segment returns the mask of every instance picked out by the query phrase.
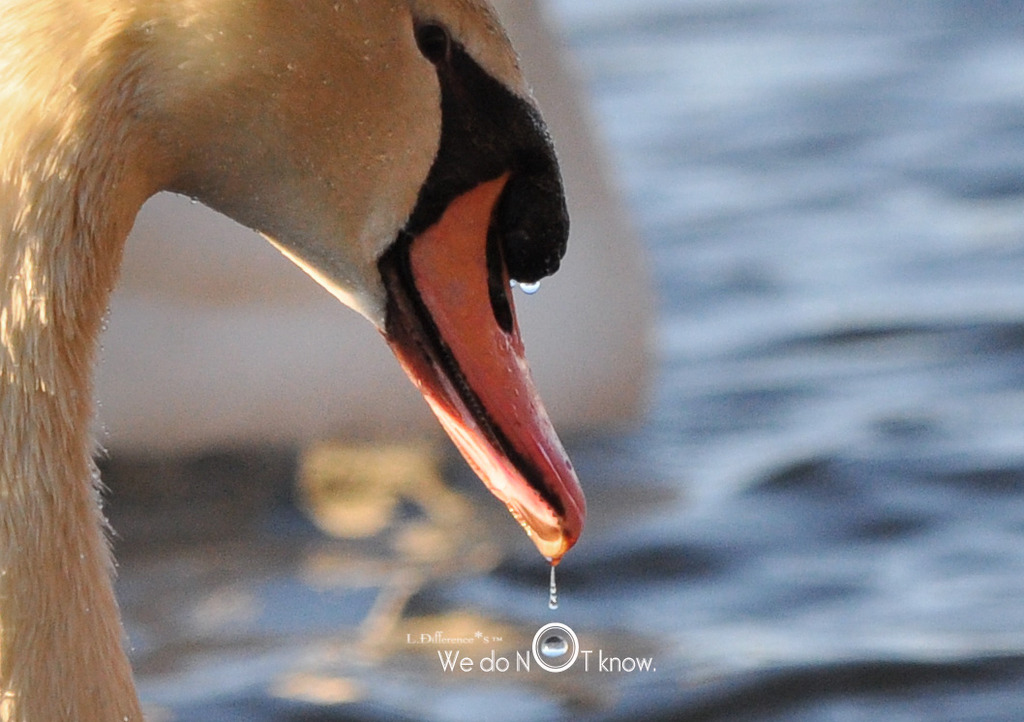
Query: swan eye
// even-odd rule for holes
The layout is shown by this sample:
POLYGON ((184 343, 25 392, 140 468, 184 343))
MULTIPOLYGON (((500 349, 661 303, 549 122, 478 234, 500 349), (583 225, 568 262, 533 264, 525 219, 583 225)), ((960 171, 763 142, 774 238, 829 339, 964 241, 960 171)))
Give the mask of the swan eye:
POLYGON ((448 30, 441 25, 431 23, 418 26, 415 34, 418 47, 425 58, 436 65, 446 61, 449 55, 451 42, 448 30))

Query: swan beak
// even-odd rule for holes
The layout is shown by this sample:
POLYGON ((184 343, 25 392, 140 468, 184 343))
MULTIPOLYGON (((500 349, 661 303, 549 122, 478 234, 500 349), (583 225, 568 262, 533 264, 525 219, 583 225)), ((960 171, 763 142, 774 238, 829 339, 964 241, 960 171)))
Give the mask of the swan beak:
POLYGON ((404 233, 379 263, 388 295, 385 337, 406 372, 420 390, 456 446, 491 491, 504 502, 544 556, 556 564, 578 539, 585 519, 585 501, 576 474, 554 430, 532 381, 509 292, 509 280, 498 242, 489 239, 494 209, 508 179, 508 175, 481 184, 455 198, 436 222, 416 238, 404 233))

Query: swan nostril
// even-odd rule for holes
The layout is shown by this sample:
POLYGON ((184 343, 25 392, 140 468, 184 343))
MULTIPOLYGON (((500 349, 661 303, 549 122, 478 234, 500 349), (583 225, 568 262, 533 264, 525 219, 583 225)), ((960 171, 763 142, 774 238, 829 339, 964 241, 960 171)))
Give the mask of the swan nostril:
POLYGON ((492 273, 488 276, 488 289, 491 306, 497 325, 507 334, 511 334, 515 328, 514 313, 509 296, 510 289, 504 273, 492 273))
POLYGON ((504 242, 503 234, 492 224, 488 232, 486 248, 486 257, 488 292, 491 306, 497 325, 507 334, 513 333, 515 325, 514 312, 509 294, 510 290, 508 274, 505 261, 504 242))

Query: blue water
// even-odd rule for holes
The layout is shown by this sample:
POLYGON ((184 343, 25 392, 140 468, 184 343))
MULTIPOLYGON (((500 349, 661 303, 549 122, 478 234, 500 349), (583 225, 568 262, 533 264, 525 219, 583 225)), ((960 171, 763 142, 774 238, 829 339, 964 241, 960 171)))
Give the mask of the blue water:
POLYGON ((612 162, 647 245, 658 292, 657 367, 649 416, 634 432, 570 443, 591 504, 587 535, 559 569, 559 611, 547 610, 547 570, 518 531, 457 462, 447 469, 453 491, 401 502, 387 528, 368 540, 337 540, 318 533, 290 504, 264 500, 252 514, 210 519, 207 539, 126 559, 121 584, 141 687, 154 720, 699 720, 703 721, 1018 720, 1024 710, 1024 2, 1007 0, 631 0, 558 0, 550 7, 576 56, 595 103, 595 120, 612 147, 612 162), (581 657, 565 672, 546 672, 529 654, 535 631, 554 620, 574 630, 581 657), (453 650, 475 663, 470 673, 443 667, 453 650), (492 654, 510 669, 479 670, 492 654))

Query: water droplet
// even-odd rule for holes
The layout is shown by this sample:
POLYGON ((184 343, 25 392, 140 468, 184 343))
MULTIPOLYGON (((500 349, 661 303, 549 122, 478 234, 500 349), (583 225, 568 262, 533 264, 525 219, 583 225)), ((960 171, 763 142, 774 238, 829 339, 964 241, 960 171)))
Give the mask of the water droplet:
POLYGON ((538 292, 540 288, 540 281, 530 283, 526 283, 520 282, 519 287, 522 291, 528 295, 532 295, 538 292))
POLYGON ((550 568, 549 602, 548 603, 549 609, 556 610, 558 607, 557 586, 556 581, 556 568, 553 563, 550 568))
POLYGON ((542 655, 550 658, 559 657, 565 654, 569 651, 569 644, 567 640, 561 636, 556 634, 552 634, 543 640, 540 646, 540 651, 542 655))

